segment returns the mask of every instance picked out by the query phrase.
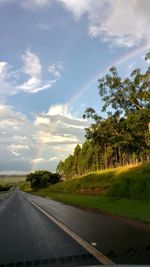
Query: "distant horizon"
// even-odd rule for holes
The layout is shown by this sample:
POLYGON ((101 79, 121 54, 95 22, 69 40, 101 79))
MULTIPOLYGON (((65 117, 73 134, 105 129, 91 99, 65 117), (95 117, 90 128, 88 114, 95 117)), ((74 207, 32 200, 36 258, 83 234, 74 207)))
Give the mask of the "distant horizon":
POLYGON ((3 176, 14 176, 12 175, 17 176, 23 176, 28 174, 28 172, 15 172, 15 171, 13 172, 9 171, 11 172, 5 171, 7 172, 0 172, 0 179, 2 175, 3 176))

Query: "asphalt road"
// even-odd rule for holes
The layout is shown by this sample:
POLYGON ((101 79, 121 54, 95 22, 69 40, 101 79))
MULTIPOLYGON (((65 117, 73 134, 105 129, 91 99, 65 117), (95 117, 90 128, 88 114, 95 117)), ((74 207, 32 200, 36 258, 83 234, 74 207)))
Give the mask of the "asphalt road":
POLYGON ((116 263, 119 264, 150 264, 150 230, 141 228, 130 224, 117 218, 110 216, 87 211, 51 200, 32 195, 26 194, 26 197, 32 200, 46 210, 51 214, 57 218, 90 243, 95 241, 96 245, 96 248, 106 255, 116 263))
POLYGON ((97 263, 96 259, 90 258, 86 250, 82 247, 55 224, 51 221, 35 207, 25 198, 23 193, 19 191, 9 193, 0 195, 0 266, 14 267, 33 266, 49 266, 48 261, 50 264, 50 266, 80 266, 97 263))

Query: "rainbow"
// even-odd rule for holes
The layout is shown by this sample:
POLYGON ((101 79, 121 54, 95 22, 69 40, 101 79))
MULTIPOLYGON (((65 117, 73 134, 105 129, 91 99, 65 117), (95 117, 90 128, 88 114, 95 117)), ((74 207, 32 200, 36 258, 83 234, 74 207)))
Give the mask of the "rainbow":
POLYGON ((150 49, 150 42, 146 42, 141 46, 133 49, 129 52, 124 54, 124 55, 117 59, 113 62, 112 61, 111 65, 106 66, 104 70, 100 72, 98 72, 78 90, 73 96, 69 99, 68 104, 70 106, 74 104, 82 94, 86 92, 96 81, 108 71, 111 66, 118 66, 124 63, 130 59, 136 56, 142 52, 149 52, 145 50, 147 50, 150 49))
MULTIPOLYGON (((104 70, 100 72, 98 72, 89 80, 69 99, 67 103, 68 107, 70 107, 77 101, 79 97, 89 89, 101 76, 105 75, 105 74, 111 66, 118 66, 126 62, 130 59, 134 57, 142 52, 147 52, 146 50, 150 49, 150 43, 148 42, 146 43, 145 43, 141 46, 135 49, 133 49, 129 52, 120 57, 110 64, 111 65, 106 66, 104 70)), ((43 144, 41 144, 43 143, 39 144, 39 149, 37 154, 37 158, 41 158, 41 156, 45 148, 43 144)), ((32 171, 36 169, 37 163, 35 162, 33 162, 32 167, 32 171)))

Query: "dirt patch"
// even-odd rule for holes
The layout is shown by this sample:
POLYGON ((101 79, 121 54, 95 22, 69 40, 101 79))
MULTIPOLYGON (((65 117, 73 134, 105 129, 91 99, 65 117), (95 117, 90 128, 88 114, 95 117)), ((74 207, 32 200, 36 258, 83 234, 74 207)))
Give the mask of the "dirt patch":
POLYGON ((106 192, 106 188, 102 187, 95 187, 91 188, 81 188, 75 191, 77 192, 74 193, 78 194, 83 195, 100 195, 105 193, 106 192))

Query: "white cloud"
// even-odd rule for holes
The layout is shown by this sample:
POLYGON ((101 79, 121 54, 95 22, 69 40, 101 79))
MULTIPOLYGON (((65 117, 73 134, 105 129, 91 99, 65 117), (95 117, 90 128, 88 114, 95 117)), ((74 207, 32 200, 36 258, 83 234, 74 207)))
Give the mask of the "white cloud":
POLYGON ((54 77, 58 79, 59 78, 61 77, 61 73, 64 69, 64 66, 62 62, 59 62, 51 65, 49 65, 48 69, 49 73, 53 75, 54 77))
POLYGON ((87 12, 89 12, 90 7, 91 8, 93 0, 75 0, 77 1, 71 0, 57 0, 61 5, 62 3, 62 7, 63 5, 67 10, 72 12, 76 18, 80 18, 81 16, 87 12))
POLYGON ((44 116, 45 117, 39 116, 37 116, 34 123, 36 125, 40 125, 41 124, 45 125, 49 125, 49 118, 44 116))
POLYGON ((63 126, 67 128, 71 128, 70 127, 72 128, 79 129, 83 129, 86 127, 83 125, 76 125, 64 123, 62 123, 63 126))
POLYGON ((2 61, 1 63, 0 61, 0 80, 4 80, 6 78, 7 70, 7 64, 8 66, 7 62, 2 61))
POLYGON ((0 158, 0 171, 2 171, 9 170, 7 171, 15 170, 26 171, 30 169, 31 167, 30 160, 35 156, 36 152, 36 144, 32 136, 34 135, 34 128, 32 127, 32 123, 22 114, 18 112, 14 112, 16 111, 10 106, 6 105, 0 105, 0 145, 1 149, 0 158))
POLYGON ((60 134, 58 135, 54 134, 56 135, 51 134, 46 131, 42 131, 38 132, 38 133, 36 137, 36 141, 39 143, 48 144, 58 143, 56 144, 69 143, 73 143, 77 144, 79 141, 76 136, 69 134, 60 134))
POLYGON ((84 135, 85 133, 84 128, 88 127, 89 123, 86 121, 76 117, 73 115, 67 104, 58 104, 50 106, 50 107, 47 113, 43 114, 43 113, 36 116, 34 123, 37 133, 34 138, 39 145, 37 146, 42 147, 41 158, 58 158, 55 161, 49 160, 49 163, 51 163, 51 166, 56 166, 59 160, 64 160, 69 154, 73 152, 74 147, 79 143, 82 143, 84 140, 84 135), (47 157, 44 156, 47 150, 47 157), (49 157, 49 153, 52 155, 49 157))
POLYGON ((26 144, 27 145, 21 144, 13 144, 12 143, 11 148, 16 151, 21 150, 29 150, 29 146, 26 144))
POLYGON ((52 87, 59 80, 61 76, 61 73, 63 69, 63 63, 61 62, 55 63, 48 67, 47 68, 47 76, 50 76, 49 72, 51 72, 52 78, 44 79, 43 80, 42 73, 42 66, 39 57, 34 53, 29 50, 26 50, 24 54, 22 54, 21 58, 23 62, 23 66, 19 69, 15 70, 10 66, 8 62, 1 61, 0 64, 0 100, 4 102, 9 95, 17 94, 17 93, 22 91, 28 93, 36 93, 52 87))
POLYGON ((11 106, 5 105, 0 105, 0 128, 3 129, 7 128, 8 127, 13 127, 14 130, 16 130, 18 125, 18 127, 24 125, 26 123, 26 119, 24 115, 20 114, 19 112, 17 113, 14 112, 11 106))
POLYGON ((33 164, 38 163, 44 161, 44 159, 42 158, 36 158, 31 161, 33 164))
MULTIPOLYGON (((86 19, 88 24, 88 34, 92 37, 98 37, 102 41, 117 45, 118 46, 125 46, 129 47, 133 46, 138 45, 144 41, 150 42, 150 36, 149 32, 150 18, 149 14, 150 12, 150 1, 148 0, 108 0, 5 0, 0 0, 1 4, 9 1, 12 2, 16 2, 23 7, 31 9, 35 12, 35 8, 47 8, 51 6, 51 3, 56 3, 60 5, 67 11, 72 13, 74 17, 78 22, 83 15, 86 19)), ((39 23, 39 28, 46 30, 50 29, 47 23, 39 23)))
POLYGON ((27 171, 27 172, 33 169, 48 169, 54 171, 59 160, 63 160, 71 153, 73 153, 74 147, 84 141, 84 128, 88 127, 89 123, 86 121, 76 117, 72 113, 67 104, 58 104, 50 107, 48 112, 36 115, 32 122, 23 114, 15 111, 13 107, 6 105, 0 105, 0 145, 1 149, 0 160, 0 172, 6 170, 27 171))
POLYGON ((32 164, 34 164, 34 166, 37 165, 39 165, 39 162, 41 166, 41 163, 46 163, 50 164, 47 162, 53 162, 58 161, 58 159, 55 155, 55 157, 51 157, 47 159, 43 158, 36 158, 31 161, 32 164))
POLYGON ((55 156, 56 157, 52 157, 48 159, 49 162, 56 161, 59 159, 55 156))
POLYGON ((12 94, 13 94, 14 89, 12 89, 10 83, 11 85, 11 82, 13 87, 13 82, 11 80, 11 68, 7 62, 1 61, 0 64, 0 99, 1 101, 6 98, 7 95, 12 94))
POLYGON ((39 57, 35 54, 30 51, 31 50, 26 50, 24 54, 21 57, 24 65, 23 66, 24 73, 27 74, 32 77, 39 77, 41 74, 42 68, 39 57))
POLYGON ((128 46, 128 47, 136 45, 145 40, 149 42, 150 40, 150 32, 149 28, 150 22, 150 18, 149 14, 150 10, 150 1, 148 0, 140 1, 142 0, 125 0, 114 0, 116 1, 109 0, 105 0, 101 1, 97 0, 61 0, 57 0, 66 10, 72 12, 75 18, 79 19, 81 16, 86 15, 88 22, 88 31, 90 36, 95 37, 99 37, 101 40, 109 42, 119 46, 128 46))
POLYGON ((71 112, 69 112, 69 109, 67 104, 54 104, 56 105, 51 105, 48 111, 47 115, 53 116, 54 115, 61 115, 67 117, 71 118, 69 117, 71 117, 71 112))
POLYGON ((30 50, 26 50, 25 52, 26 53, 22 55, 23 65, 23 70, 25 74, 29 75, 30 78, 29 79, 18 86, 16 87, 18 91, 19 90, 23 90, 24 92, 35 93, 44 90, 53 86, 56 82, 59 77, 60 79, 60 76, 56 78, 54 74, 54 79, 46 81, 42 81, 41 77, 42 67, 39 57, 34 53, 33 54, 30 50))
POLYGON ((27 81, 20 85, 16 87, 17 91, 23 91, 29 93, 36 93, 40 91, 42 91, 48 88, 51 88, 56 82, 56 80, 52 80, 42 83, 43 82, 35 77, 30 78, 28 81, 27 81))
POLYGON ((11 151, 13 155, 18 156, 16 157, 20 156, 19 153, 16 152, 12 150, 9 151, 11 151))

